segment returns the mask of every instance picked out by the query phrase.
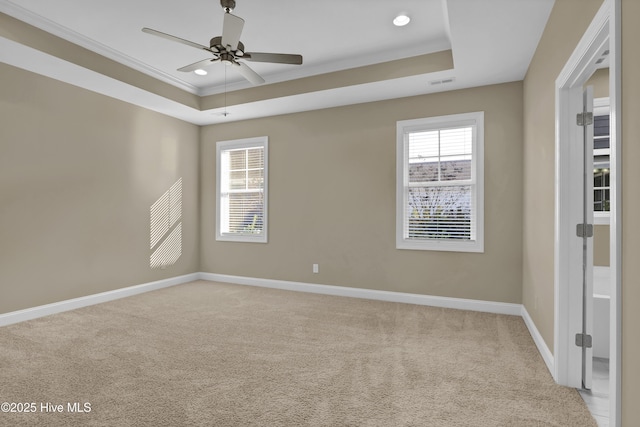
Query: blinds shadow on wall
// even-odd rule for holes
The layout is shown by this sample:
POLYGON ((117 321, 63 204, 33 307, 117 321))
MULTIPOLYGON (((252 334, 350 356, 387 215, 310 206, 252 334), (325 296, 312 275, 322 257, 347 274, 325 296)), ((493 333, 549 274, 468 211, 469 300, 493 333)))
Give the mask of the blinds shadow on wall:
POLYGON ((162 268, 175 264, 182 254, 182 222, 180 221, 182 216, 182 178, 180 178, 158 199, 153 203, 150 209, 150 248, 152 252, 150 256, 150 265, 151 269, 162 268))

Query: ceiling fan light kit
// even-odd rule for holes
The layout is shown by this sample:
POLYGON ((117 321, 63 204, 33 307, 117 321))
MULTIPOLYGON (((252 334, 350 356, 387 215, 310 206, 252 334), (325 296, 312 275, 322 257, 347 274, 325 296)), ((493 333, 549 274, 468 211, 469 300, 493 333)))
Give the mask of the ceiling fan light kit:
POLYGON ((394 18, 393 23, 395 26, 399 26, 399 27, 407 25, 411 21, 410 17, 404 14, 400 14, 394 18))
POLYGON ((177 69, 182 72, 195 72, 202 75, 198 70, 206 71, 202 69, 217 61, 222 62, 228 65, 235 65, 240 75, 256 86, 265 82, 263 78, 247 65, 244 61, 262 62, 297 65, 302 64, 303 59, 301 55, 295 54, 268 53, 258 52, 246 52, 244 44, 240 40, 245 21, 237 16, 231 14, 236 5, 235 0, 221 0, 220 3, 224 11, 223 28, 222 35, 211 38, 209 47, 146 27, 142 29, 143 32, 186 45, 200 50, 204 50, 212 54, 214 58, 208 58, 177 69))

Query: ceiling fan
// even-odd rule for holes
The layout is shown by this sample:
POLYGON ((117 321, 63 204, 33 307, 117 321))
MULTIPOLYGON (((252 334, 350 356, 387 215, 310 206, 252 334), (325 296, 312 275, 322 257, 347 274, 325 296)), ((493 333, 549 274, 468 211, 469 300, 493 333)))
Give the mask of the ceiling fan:
POLYGON ((208 58, 177 69, 182 72, 189 72, 204 68, 217 61, 236 66, 241 75, 250 82, 255 85, 264 83, 266 81, 243 61, 262 62, 301 65, 303 59, 301 55, 293 54, 246 52, 244 45, 240 40, 245 20, 237 16, 231 14, 236 4, 235 0, 220 0, 221 5, 225 12, 224 16, 222 36, 218 36, 211 38, 209 47, 146 27, 142 29, 143 32, 157 36, 211 53, 214 58, 208 58))

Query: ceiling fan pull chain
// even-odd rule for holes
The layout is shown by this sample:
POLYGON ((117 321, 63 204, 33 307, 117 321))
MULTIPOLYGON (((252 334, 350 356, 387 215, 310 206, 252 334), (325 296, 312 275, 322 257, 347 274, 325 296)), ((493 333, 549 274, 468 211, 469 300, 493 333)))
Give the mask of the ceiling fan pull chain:
POLYGON ((227 117, 228 113, 227 112, 227 67, 225 63, 224 70, 224 109, 223 116, 226 117, 227 117))

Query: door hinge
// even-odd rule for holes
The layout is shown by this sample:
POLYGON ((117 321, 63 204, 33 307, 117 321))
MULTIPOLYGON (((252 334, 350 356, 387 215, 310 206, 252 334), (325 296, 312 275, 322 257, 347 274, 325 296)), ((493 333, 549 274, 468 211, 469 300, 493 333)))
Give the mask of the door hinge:
POLYGON ((593 113, 591 112, 583 112, 577 114, 577 125, 580 126, 587 126, 593 124, 593 113))
POLYGON ((581 347, 588 348, 592 348, 592 336, 587 334, 578 333, 575 337, 575 342, 576 346, 581 347))
POLYGON ((576 225, 576 231, 577 237, 586 238, 584 237, 588 238, 593 237, 593 224, 583 224, 581 223, 576 225))

